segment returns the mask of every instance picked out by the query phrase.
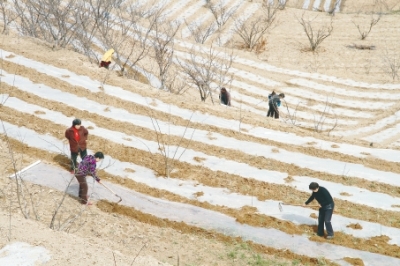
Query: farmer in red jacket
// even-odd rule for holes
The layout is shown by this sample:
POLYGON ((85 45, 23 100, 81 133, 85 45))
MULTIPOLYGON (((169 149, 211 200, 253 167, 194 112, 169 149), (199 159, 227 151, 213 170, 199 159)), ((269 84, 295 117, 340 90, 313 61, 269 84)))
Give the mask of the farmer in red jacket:
POLYGON ((83 126, 81 126, 81 120, 79 119, 74 119, 72 123, 72 126, 65 131, 65 137, 68 139, 70 147, 71 155, 71 171, 72 175, 74 173, 76 168, 78 167, 77 160, 78 155, 80 155, 82 161, 87 154, 86 143, 87 145, 88 130, 83 126))

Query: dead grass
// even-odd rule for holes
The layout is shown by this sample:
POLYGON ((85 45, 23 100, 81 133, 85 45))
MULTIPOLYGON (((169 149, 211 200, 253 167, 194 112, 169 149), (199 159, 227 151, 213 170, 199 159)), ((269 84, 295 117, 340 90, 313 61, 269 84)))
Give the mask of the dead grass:
POLYGON ((199 197, 203 196, 204 194, 205 193, 201 191, 199 192, 193 193, 193 194, 196 198, 199 197))
POLYGON ((195 161, 200 163, 206 160, 206 159, 202 157, 198 157, 196 156, 192 159, 195 161))
POLYGON ((346 226, 346 227, 359 230, 363 229, 363 227, 358 223, 354 224, 350 224, 346 226))
MULTIPOLYGON (((158 218, 152 215, 141 212, 132 208, 115 204, 105 201, 100 201, 97 205, 101 210, 110 213, 118 213, 132 218, 138 221, 161 227, 165 227, 172 228, 181 232, 181 233, 192 234, 214 240, 230 244, 241 243, 245 243, 257 252, 261 254, 273 255, 274 256, 291 260, 298 260, 303 264, 315 265, 319 262, 317 259, 295 254, 288 250, 284 249, 276 249, 257 244, 250 241, 243 241, 241 238, 228 236, 214 231, 210 231, 197 227, 188 225, 181 222, 176 222, 158 218)), ((325 259, 327 265, 337 265, 337 264, 325 259)), ((253 209, 249 208, 253 211, 253 209)))
POLYGON ((289 175, 284 179, 286 183, 289 183, 294 181, 293 177, 289 175))
POLYGON ((354 266, 364 266, 364 264, 362 260, 358 258, 344 257, 343 260, 347 261, 349 263, 354 266))

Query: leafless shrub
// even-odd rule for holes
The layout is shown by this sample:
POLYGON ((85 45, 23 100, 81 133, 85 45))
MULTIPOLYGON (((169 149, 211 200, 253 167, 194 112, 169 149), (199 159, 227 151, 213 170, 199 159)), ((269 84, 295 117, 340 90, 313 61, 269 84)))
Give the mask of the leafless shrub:
POLYGON ((168 179, 171 173, 174 169, 175 165, 175 161, 179 161, 182 155, 184 154, 191 142, 196 129, 191 129, 190 137, 188 138, 186 137, 192 117, 194 113, 193 112, 186 125, 178 143, 175 146, 171 145, 171 135, 168 133, 169 129, 163 131, 157 119, 155 119, 153 113, 149 114, 152 122, 153 128, 156 134, 158 149, 159 152, 162 156, 163 160, 162 164, 164 169, 164 174, 168 179), (187 145, 184 147, 182 147, 184 138, 188 139, 187 145))
POLYGON ((384 13, 397 12, 393 9, 398 5, 398 2, 392 0, 390 5, 387 0, 375 0, 374 3, 375 10, 380 13, 384 13))
POLYGON ((82 52, 88 57, 91 62, 96 62, 98 65, 100 61, 98 57, 97 52, 93 44, 98 36, 99 30, 101 27, 103 30, 103 23, 109 23, 111 19, 109 14, 112 10, 112 1, 110 0, 106 1, 102 0, 92 0, 86 1, 80 6, 79 12, 76 12, 77 21, 79 22, 76 26, 74 39, 71 44, 75 49, 77 51, 82 52))
POLYGON ((4 136, 4 140, 6 144, 8 153, 8 158, 9 164, 13 171, 13 177, 15 181, 15 186, 16 190, 15 193, 17 201, 18 207, 25 218, 28 219, 30 218, 31 212, 35 215, 36 219, 38 219, 38 214, 36 210, 36 206, 32 200, 32 196, 29 192, 29 190, 24 181, 18 169, 22 168, 20 164, 23 160, 23 154, 16 154, 13 148, 9 137, 3 121, 0 120, 4 136), (17 158, 17 156, 21 156, 21 158, 17 158))
POLYGON ((280 10, 284 9, 286 4, 286 1, 284 2, 281 0, 278 1, 264 0, 262 4, 262 10, 264 14, 266 23, 271 24, 275 21, 276 17, 276 13, 280 10))
MULTIPOLYGON (((56 229, 55 224, 56 219, 63 204, 67 195, 68 188, 69 188, 71 183, 75 177, 76 176, 72 176, 63 194, 61 201, 57 203, 49 226, 51 230, 52 229, 56 229)), ((66 225, 70 223, 70 221, 68 220, 61 222, 60 223, 61 217, 59 216, 60 217, 58 227, 59 230, 62 230, 66 225)))
MULTIPOLYGON (((139 8, 135 4, 128 7, 129 14, 129 23, 131 26, 131 31, 128 35, 127 41, 125 44, 124 49, 117 48, 117 64, 119 64, 121 68, 121 72, 124 73, 127 67, 134 69, 139 62, 144 59, 148 55, 151 45, 150 37, 152 32, 155 28, 159 22, 162 17, 163 9, 157 7, 146 10, 139 8), (141 23, 147 24, 146 29, 140 26, 141 23), (124 57, 120 56, 124 54, 124 57)), ((121 21, 122 19, 122 11, 121 14, 121 21)), ((133 72, 137 74, 137 71, 133 72)))
MULTIPOLYGON (((321 132, 323 131, 325 122, 327 118, 328 113, 331 111, 332 107, 333 96, 331 97, 327 97, 325 103, 323 111, 318 114, 314 114, 314 130, 317 132, 321 132)), ((338 119, 335 116, 335 122, 333 126, 328 129, 328 134, 329 134, 336 128, 338 119)))
POLYGON ((166 89, 170 92, 178 95, 180 94, 184 94, 189 88, 189 86, 186 81, 182 76, 180 72, 181 70, 179 66, 180 65, 174 65, 174 67, 170 69, 169 74, 167 78, 166 89))
POLYGON ((267 23, 266 22, 263 18, 263 16, 261 16, 249 21, 244 21, 243 19, 239 19, 235 20, 235 27, 234 31, 241 39, 244 42, 245 48, 250 49, 248 50, 252 51, 262 38, 264 34, 269 28, 271 24, 267 23))
POLYGON ((381 15, 374 16, 372 13, 369 23, 369 25, 365 28, 360 27, 360 23, 355 22, 357 21, 352 20, 352 22, 357 28, 360 35, 361 40, 364 40, 369 34, 374 26, 378 23, 381 18, 381 15))
POLYGON ((232 15, 234 14, 239 6, 239 5, 234 6, 230 8, 227 8, 226 5, 227 5, 226 1, 222 0, 221 0, 214 4, 213 5, 212 1, 208 1, 208 4, 206 5, 213 15, 215 19, 215 22, 219 31, 221 29, 232 15))
POLYGON ((386 73, 391 76, 392 80, 400 79, 399 70, 400 72, 400 57, 397 53, 388 51, 387 47, 381 56, 382 61, 383 63, 382 70, 386 73))
POLYGON ((309 41, 309 45, 310 50, 314 52, 325 39, 330 36, 333 30, 333 19, 331 19, 329 25, 324 25, 316 29, 313 27, 313 23, 316 18, 312 19, 305 20, 304 17, 304 12, 302 16, 302 17, 298 20, 302 27, 309 41))
MULTIPOLYGON (((28 187, 23 179, 21 174, 22 164, 24 160, 24 152, 18 153, 15 152, 11 139, 5 126, 4 121, 0 119, 1 132, 0 139, 5 142, 5 149, 1 149, 0 158, 6 165, 5 169, 9 167, 13 170, 13 175, 9 178, 13 177, 15 182, 15 186, 13 186, 12 182, 9 183, 8 194, 7 196, 9 204, 9 215, 10 219, 9 230, 9 241, 11 238, 11 219, 12 215, 11 213, 13 205, 14 199, 16 198, 17 205, 23 216, 27 219, 29 219, 32 213, 37 221, 39 219, 39 215, 37 211, 37 205, 32 196, 28 187)), ((0 95, 0 109, 2 109, 8 99, 8 95, 0 95)), ((20 142, 24 142, 23 136, 20 136, 20 142)), ((0 79, 0 89, 2 84, 0 79)), ((3 63, 2 59, 0 63, 3 63)))
POLYGON ((173 61, 174 51, 174 41, 180 25, 176 23, 172 22, 168 22, 163 20, 159 20, 155 25, 154 29, 154 33, 153 37, 151 41, 154 54, 153 55, 155 61, 158 67, 158 76, 161 83, 160 89, 164 90, 170 88, 170 82, 174 77, 169 78, 169 72, 171 65, 173 61))
POLYGON ((236 34, 238 34, 244 43, 245 47, 251 51, 255 48, 258 53, 262 51, 265 48, 266 42, 263 36, 267 31, 273 24, 276 18, 276 14, 278 10, 283 9, 286 3, 287 2, 277 1, 264 0, 262 4, 262 9, 264 14, 246 21, 242 19, 235 19, 235 26, 234 30, 236 34))
POLYGON ((287 121, 288 119, 293 126, 296 126, 297 122, 297 111, 299 106, 301 102, 298 102, 293 112, 291 113, 289 109, 288 105, 284 99, 283 100, 283 101, 287 110, 287 118, 285 120, 287 121))
POLYGON ((12 9, 12 7, 9 1, 0 0, 0 13, 2 18, 3 24, 3 28, 2 33, 4 34, 8 34, 9 32, 9 25, 17 19, 18 17, 17 13, 15 13, 12 9))
POLYGON ((198 51, 194 46, 188 56, 187 60, 178 60, 178 63, 182 69, 183 73, 185 73, 189 83, 195 86, 199 92, 201 101, 205 102, 208 97, 211 97, 212 102, 214 102, 212 95, 212 85, 215 89, 229 85, 233 77, 229 73, 234 58, 233 53, 219 52, 211 46, 207 50, 200 47, 198 51))
POLYGON ((64 1, 60 0, 41 0, 43 1, 27 0, 22 1, 14 0, 13 1, 15 9, 21 20, 19 30, 24 34, 43 39, 53 45, 53 48, 58 47, 66 47, 71 41, 75 33, 75 30, 79 22, 76 15, 82 6, 77 1, 73 0, 64 1))
POLYGON ((215 32, 216 28, 215 22, 211 22, 209 25, 205 24, 195 23, 188 24, 185 19, 185 25, 186 23, 187 27, 191 34, 194 38, 197 43, 204 44, 207 39, 215 32))

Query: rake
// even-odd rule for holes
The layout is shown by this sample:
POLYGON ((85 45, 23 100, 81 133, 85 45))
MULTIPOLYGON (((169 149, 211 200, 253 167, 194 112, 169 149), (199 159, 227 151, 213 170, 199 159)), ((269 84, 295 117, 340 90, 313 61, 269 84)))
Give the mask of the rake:
MULTIPOLYGON (((283 205, 298 206, 303 206, 303 204, 289 204, 281 203, 280 201, 279 206, 280 213, 281 212, 283 212, 283 205)), ((306 205, 309 207, 321 207, 318 205, 306 205)))
POLYGON ((118 195, 112 190, 104 184, 101 182, 97 182, 99 183, 109 191, 117 197, 121 199, 117 202, 117 204, 122 201, 122 198, 118 195))

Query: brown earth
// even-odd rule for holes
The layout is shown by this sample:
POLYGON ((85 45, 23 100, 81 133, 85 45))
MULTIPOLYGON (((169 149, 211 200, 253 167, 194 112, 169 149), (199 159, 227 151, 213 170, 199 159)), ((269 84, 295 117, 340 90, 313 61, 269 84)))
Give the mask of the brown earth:
POLYGON ((354 266, 364 266, 364 262, 360 259, 359 258, 355 258, 345 257, 344 260, 350 263, 354 266))
MULTIPOLYGON (((32 245, 45 247, 50 253, 51 261, 45 265, 86 265, 90 262, 94 265, 133 265, 165 265, 177 265, 178 260, 183 265, 231 265, 233 253, 237 265, 246 265, 253 262, 259 257, 261 261, 269 261, 277 264, 290 265, 290 261, 302 261, 309 263, 315 259, 300 256, 286 251, 281 251, 263 247, 252 243, 247 243, 238 238, 233 238, 198 228, 183 225, 156 218, 132 209, 122 212, 117 210, 125 210, 122 206, 112 207, 111 203, 99 202, 97 206, 84 207, 73 197, 67 196, 55 221, 55 225, 53 230, 49 228, 54 212, 63 197, 63 193, 35 184, 25 183, 25 191, 31 195, 35 206, 35 211, 29 206, 23 206, 22 210, 31 211, 28 219, 24 219, 16 199, 15 182, 4 173, 0 179, 0 247, 16 241, 28 243, 32 245), (73 223, 66 223, 69 218, 78 213, 78 217, 73 223), (66 222, 65 228, 59 228, 66 222), (110 212, 110 207, 116 209, 110 212)), ((31 157, 26 153, 14 153, 18 168, 22 168, 36 161, 37 157, 31 157)), ((10 170, 7 160, 2 160, 0 166, 10 170)), ((3 158, 7 149, 3 141, 1 147, 1 154, 3 158)))
POLYGON ((354 229, 362 229, 363 227, 358 223, 354 224, 349 224, 347 227, 354 229))

